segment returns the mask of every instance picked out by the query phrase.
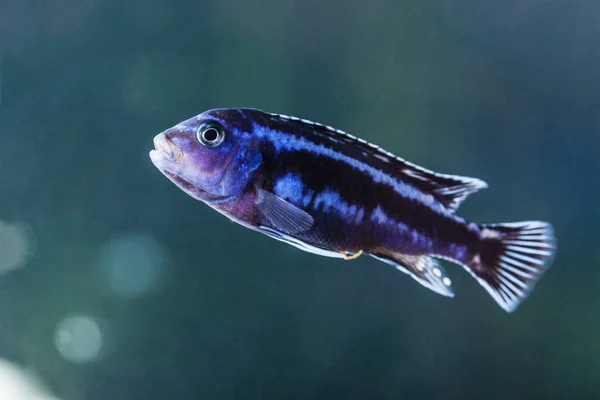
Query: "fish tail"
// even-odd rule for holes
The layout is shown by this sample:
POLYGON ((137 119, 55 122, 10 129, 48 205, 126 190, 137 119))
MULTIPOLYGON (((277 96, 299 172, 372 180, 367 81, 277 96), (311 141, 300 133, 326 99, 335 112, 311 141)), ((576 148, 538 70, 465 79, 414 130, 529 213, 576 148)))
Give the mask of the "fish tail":
POLYGON ((514 311, 518 306, 531 292, 535 284, 551 264, 556 248, 556 242, 552 226, 546 222, 536 221, 481 225, 481 239, 479 251, 466 268, 479 282, 505 311, 510 312, 514 311))

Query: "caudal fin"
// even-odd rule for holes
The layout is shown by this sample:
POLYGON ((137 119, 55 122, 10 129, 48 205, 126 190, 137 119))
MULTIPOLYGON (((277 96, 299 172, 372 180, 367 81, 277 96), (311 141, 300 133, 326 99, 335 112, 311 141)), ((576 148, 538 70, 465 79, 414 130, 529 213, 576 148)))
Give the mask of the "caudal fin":
POLYGON ((479 255, 467 268, 503 309, 509 312, 514 311, 517 307, 529 294, 538 280, 549 267, 555 253, 556 245, 553 228, 550 224, 538 221, 482 225, 482 241, 479 255))

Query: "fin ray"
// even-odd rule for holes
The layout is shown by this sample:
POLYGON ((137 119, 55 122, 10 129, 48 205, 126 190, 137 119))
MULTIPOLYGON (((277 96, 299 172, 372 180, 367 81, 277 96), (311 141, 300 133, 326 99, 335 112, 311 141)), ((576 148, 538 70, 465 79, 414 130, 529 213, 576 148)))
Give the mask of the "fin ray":
POLYGON ((414 184, 426 193, 430 193, 440 202, 441 202, 448 211, 455 212, 468 196, 472 194, 488 187, 487 183, 477 178, 435 173, 435 172, 419 168, 403 168, 402 173, 417 180, 414 184))
POLYGON ((312 216, 305 211, 297 207, 291 203, 279 197, 272 193, 257 187, 258 198, 256 204, 265 217, 276 229, 289 235, 303 232, 311 228, 314 222, 312 216))
POLYGON ((469 195, 488 187, 486 183, 480 179, 455 175, 437 173, 408 161, 385 150, 378 146, 338 129, 326 125, 303 119, 280 114, 268 113, 275 120, 284 120, 288 124, 299 126, 303 128, 312 135, 318 136, 320 140, 325 140, 329 146, 344 154, 361 160, 400 180, 407 181, 426 194, 430 194, 450 212, 454 212, 469 195))
POLYGON ((549 267, 552 261, 556 247, 556 243, 552 226, 547 223, 539 221, 527 221, 525 222, 482 225, 482 241, 479 256, 475 258, 473 262, 464 266, 480 283, 504 310, 511 312, 515 310, 522 301, 528 297, 537 282, 549 267))
POLYGON ((339 252, 330 250, 312 245, 279 231, 266 226, 257 226, 256 230, 276 240, 286 243, 303 251, 321 256, 334 258, 338 258, 343 259, 343 254, 339 252))
POLYGON ((451 287, 451 283, 444 269, 437 260, 426 255, 409 255, 397 253, 377 253, 369 253, 373 257, 388 264, 392 265, 402 272, 406 273, 422 285, 439 294, 449 297, 455 297, 451 287))

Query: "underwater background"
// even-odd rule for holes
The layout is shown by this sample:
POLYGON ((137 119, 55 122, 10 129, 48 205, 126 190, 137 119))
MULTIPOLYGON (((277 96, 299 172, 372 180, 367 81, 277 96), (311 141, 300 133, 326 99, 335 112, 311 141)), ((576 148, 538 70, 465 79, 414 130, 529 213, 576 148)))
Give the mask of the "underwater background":
POLYGON ((600 2, 537 0, 477 1, 258 1, 58 0, 50 2, 0 0, 0 400, 49 399, 74 400, 115 399, 600 399, 600 157, 600 2), (454 300, 439 296, 390 267, 366 257, 349 262, 315 256, 237 226, 179 190, 155 169, 148 156, 155 134, 208 108, 251 107, 314 120, 362 137, 406 159, 439 172, 479 177, 491 186, 466 200, 459 215, 480 223, 538 219, 553 222, 559 243, 556 260, 531 295, 513 314, 506 314, 464 269, 446 263, 456 294, 454 300))

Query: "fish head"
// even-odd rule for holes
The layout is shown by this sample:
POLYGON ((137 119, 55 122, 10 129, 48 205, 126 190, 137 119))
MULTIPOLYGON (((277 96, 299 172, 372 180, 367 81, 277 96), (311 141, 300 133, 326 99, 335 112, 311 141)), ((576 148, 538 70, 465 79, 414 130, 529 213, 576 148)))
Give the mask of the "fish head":
POLYGON ((153 163, 162 173, 183 190, 190 194, 195 193, 200 200, 207 201, 221 197, 230 197, 241 193, 252 180, 253 172, 262 164, 262 158, 257 146, 248 140, 248 135, 240 126, 240 114, 234 110, 210 110, 180 123, 156 136, 154 142, 155 149, 150 152, 150 157, 153 163))

